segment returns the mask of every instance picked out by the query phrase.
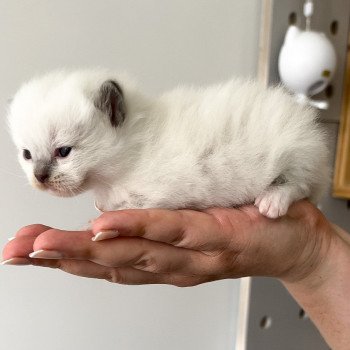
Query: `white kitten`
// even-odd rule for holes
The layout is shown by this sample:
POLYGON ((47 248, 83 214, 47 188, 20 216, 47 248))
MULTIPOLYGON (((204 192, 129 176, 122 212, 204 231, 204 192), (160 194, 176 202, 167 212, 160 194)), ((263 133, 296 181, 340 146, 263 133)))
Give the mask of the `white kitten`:
POLYGON ((299 105, 281 88, 266 89, 255 82, 236 80, 202 89, 188 88, 178 88, 157 98, 149 98, 140 93, 127 79, 102 70, 92 70, 69 73, 61 71, 52 73, 26 83, 15 96, 9 112, 9 125, 14 140, 19 150, 19 160, 30 181, 34 186, 60 196, 72 196, 87 190, 94 190, 97 206, 105 210, 113 210, 125 208, 189 208, 202 209, 215 206, 229 207, 255 202, 262 214, 272 218, 284 215, 292 202, 307 197, 317 201, 328 180, 328 155, 324 135, 317 124, 315 112, 309 108, 299 105))

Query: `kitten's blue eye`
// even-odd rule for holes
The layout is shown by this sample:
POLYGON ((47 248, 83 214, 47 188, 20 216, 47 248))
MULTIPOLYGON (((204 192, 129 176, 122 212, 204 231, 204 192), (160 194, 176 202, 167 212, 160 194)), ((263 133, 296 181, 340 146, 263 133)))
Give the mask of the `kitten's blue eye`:
POLYGON ((55 156, 65 158, 63 157, 67 157, 70 154, 72 147, 62 147, 57 149, 56 148, 55 155, 55 156))
POLYGON ((32 158, 30 151, 26 149, 23 150, 23 155, 24 159, 29 160, 32 158))

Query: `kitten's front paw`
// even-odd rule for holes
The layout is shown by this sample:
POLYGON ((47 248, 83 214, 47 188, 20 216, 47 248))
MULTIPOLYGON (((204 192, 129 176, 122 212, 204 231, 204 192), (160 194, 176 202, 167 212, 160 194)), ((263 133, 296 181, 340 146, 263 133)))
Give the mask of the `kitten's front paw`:
POLYGON ((263 215, 270 218, 274 219, 284 215, 287 213, 290 204, 290 200, 288 195, 286 195, 283 191, 275 190, 270 190, 259 195, 256 199, 254 204, 259 208, 259 212, 263 215))
POLYGON ((95 217, 94 219, 90 219, 87 223, 83 224, 79 229, 79 230, 84 231, 90 231, 92 229, 92 225, 93 223, 96 219, 95 217))

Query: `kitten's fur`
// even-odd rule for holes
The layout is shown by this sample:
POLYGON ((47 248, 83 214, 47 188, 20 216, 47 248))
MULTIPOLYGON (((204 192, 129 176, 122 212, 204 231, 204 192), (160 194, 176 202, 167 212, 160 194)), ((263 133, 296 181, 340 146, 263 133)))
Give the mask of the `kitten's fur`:
POLYGON ((298 104, 281 88, 265 88, 251 81, 233 80, 226 83, 205 88, 178 88, 157 98, 146 97, 127 79, 102 70, 89 70, 69 73, 61 71, 52 73, 26 83, 15 96, 9 112, 9 124, 13 138, 20 152, 20 162, 33 185, 60 196, 71 196, 90 189, 94 191, 98 207, 104 210, 114 210, 124 208, 191 208, 202 209, 215 206, 229 207, 255 202, 262 214, 272 218, 284 215, 292 202, 305 197, 317 201, 327 183, 328 173, 327 149, 324 135, 315 121, 316 115, 312 109, 298 104), (43 168, 48 169, 48 178, 43 184, 37 181, 32 173, 43 168), (54 157, 55 149, 65 146, 73 147, 71 153, 65 158, 54 157), (25 160, 22 155, 23 149, 28 149, 32 156, 32 160, 25 160))

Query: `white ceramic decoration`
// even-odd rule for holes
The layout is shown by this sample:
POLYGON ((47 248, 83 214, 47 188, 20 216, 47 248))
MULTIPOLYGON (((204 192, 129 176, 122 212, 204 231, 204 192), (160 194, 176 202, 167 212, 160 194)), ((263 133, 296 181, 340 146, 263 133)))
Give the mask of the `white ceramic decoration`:
POLYGON ((282 82, 291 92, 295 93, 298 100, 303 103, 307 103, 318 108, 324 109, 328 108, 328 101, 318 101, 310 99, 310 97, 324 90, 330 82, 334 74, 336 67, 336 54, 333 46, 331 42, 324 33, 308 30, 302 30, 293 25, 288 28, 285 38, 284 43, 280 52, 278 65, 280 77, 282 82))

